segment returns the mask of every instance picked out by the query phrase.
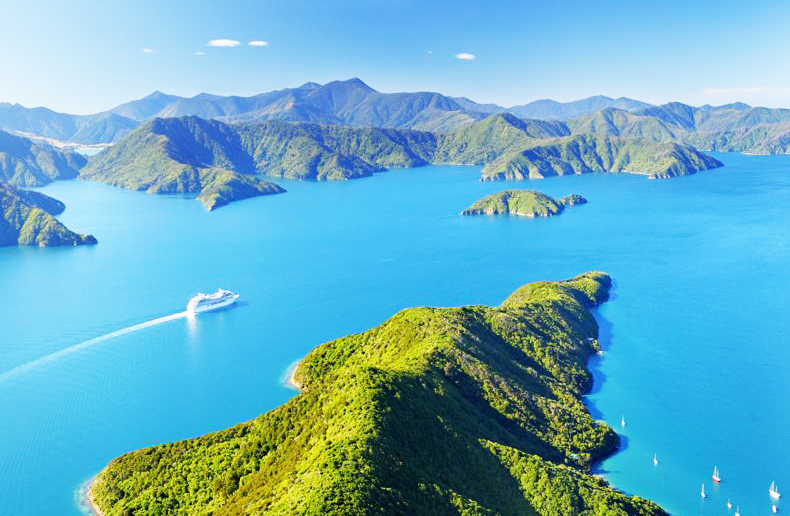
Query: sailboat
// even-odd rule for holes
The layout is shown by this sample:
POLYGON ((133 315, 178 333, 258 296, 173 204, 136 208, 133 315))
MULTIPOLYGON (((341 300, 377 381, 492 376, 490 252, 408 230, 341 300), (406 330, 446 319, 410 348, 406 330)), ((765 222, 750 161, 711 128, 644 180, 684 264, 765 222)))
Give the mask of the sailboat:
POLYGON ((736 507, 736 512, 735 510, 734 516, 740 516, 739 509, 739 507, 736 507))
POLYGON ((774 514, 778 513, 777 512, 777 508, 776 505, 772 505, 771 509, 774 514))
POLYGON ((621 427, 625 427, 626 425, 625 419, 624 418, 624 414, 621 419, 621 427))
POLYGON ((654 454, 653 462, 656 467, 659 463, 659 462, 657 458, 657 454, 654 454))
POLYGON ((728 510, 732 508, 732 505, 730 500, 728 498, 727 505, 728 510))
POLYGON ((778 490, 778 488, 773 480, 769 488, 769 494, 772 498, 777 499, 779 499, 781 495, 778 490))
POLYGON ((720 477, 718 468, 715 465, 714 468, 712 476, 712 480, 717 483, 721 482, 721 478, 720 477))
POLYGON ((702 484, 701 491, 701 498, 706 498, 706 494, 704 488, 704 484, 702 484))

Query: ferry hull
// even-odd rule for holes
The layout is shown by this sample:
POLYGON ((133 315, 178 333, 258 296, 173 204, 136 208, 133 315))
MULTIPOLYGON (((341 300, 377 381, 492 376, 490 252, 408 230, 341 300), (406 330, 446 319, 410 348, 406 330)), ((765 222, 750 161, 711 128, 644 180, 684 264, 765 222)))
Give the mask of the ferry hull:
POLYGON ((227 307, 235 303, 240 296, 236 294, 231 297, 219 303, 197 307, 189 306, 187 310, 190 314, 194 314, 217 310, 227 307))

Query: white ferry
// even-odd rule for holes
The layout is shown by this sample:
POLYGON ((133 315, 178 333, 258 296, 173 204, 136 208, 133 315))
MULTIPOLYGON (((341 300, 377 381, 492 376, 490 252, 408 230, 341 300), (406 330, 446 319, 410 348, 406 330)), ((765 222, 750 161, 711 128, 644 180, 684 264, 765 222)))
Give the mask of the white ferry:
POLYGON ((226 307, 235 303, 240 296, 230 291, 219 289, 216 293, 208 294, 200 293, 189 300, 187 307, 187 313, 194 314, 214 310, 226 307))

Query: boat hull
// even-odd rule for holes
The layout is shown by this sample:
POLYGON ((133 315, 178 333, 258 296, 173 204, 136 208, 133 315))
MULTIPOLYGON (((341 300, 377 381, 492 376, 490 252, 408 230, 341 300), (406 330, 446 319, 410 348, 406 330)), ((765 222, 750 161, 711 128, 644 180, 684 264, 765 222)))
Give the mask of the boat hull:
POLYGON ((214 304, 195 307, 188 307, 187 311, 191 314, 203 313, 204 312, 213 311, 227 307, 234 304, 240 296, 239 294, 235 294, 224 301, 214 304))

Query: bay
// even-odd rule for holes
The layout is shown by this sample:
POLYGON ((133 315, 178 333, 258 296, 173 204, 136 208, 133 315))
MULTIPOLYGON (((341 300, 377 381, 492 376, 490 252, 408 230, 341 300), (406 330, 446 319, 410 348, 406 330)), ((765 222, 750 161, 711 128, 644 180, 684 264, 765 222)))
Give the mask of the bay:
POLYGON ((78 489, 111 459, 135 448, 181 439, 228 427, 282 404, 296 393, 282 385, 287 368, 321 342, 374 326, 404 307, 423 305, 497 304, 516 288, 529 281, 567 278, 588 270, 605 270, 616 280, 611 300, 598 310, 605 354, 590 361, 596 382, 588 401, 592 413, 623 433, 623 450, 600 464, 600 470, 617 488, 655 500, 674 514, 725 514, 728 497, 745 513, 767 513, 769 482, 790 483, 788 388, 789 271, 790 158, 723 154, 724 168, 678 179, 654 181, 623 174, 588 175, 513 183, 480 183, 480 168, 440 166, 391 171, 344 183, 280 182, 289 193, 238 202, 209 213, 197 202, 182 196, 153 196, 83 181, 59 181, 42 189, 68 206, 61 219, 72 230, 96 235, 99 245, 74 248, 0 248, 0 284, 4 296, 0 332, 0 514, 79 516, 78 489), (512 187, 538 189, 555 197, 577 192, 591 201, 551 219, 461 217, 458 213, 482 196, 512 187), (223 287, 242 294, 238 307, 193 318, 158 319, 182 312, 191 294, 223 287), (709 480, 714 465, 720 467, 723 481, 718 487, 709 480), (704 502, 698 494, 703 481, 710 496, 704 502))

